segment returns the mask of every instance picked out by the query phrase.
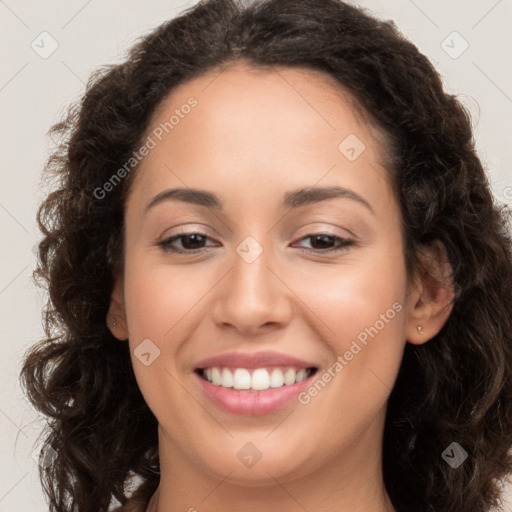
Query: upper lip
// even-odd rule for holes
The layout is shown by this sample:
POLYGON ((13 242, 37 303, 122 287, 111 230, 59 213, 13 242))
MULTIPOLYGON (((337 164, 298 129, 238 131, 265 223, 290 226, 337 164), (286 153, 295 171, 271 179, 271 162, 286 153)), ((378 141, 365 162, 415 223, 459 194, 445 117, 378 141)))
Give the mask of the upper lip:
POLYGON ((224 366, 238 368, 248 368, 252 369, 276 366, 286 366, 302 368, 309 368, 314 367, 314 365, 289 355, 270 351, 264 351, 260 352, 252 353, 233 352, 217 355, 203 360, 198 363, 196 369, 202 369, 212 367, 219 367, 224 366))

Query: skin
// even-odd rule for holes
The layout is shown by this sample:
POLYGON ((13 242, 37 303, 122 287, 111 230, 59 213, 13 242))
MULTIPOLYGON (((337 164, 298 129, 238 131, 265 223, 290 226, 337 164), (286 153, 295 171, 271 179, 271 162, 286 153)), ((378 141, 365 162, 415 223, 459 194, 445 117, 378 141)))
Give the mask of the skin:
POLYGON ((108 322, 113 335, 130 344, 135 375, 145 399, 159 422, 160 486, 147 509, 158 506, 159 512, 232 510, 249 512, 310 510, 364 512, 394 511, 384 487, 381 466, 382 442, 387 401, 399 369, 405 343, 425 343, 441 329, 450 312, 453 289, 442 247, 424 250, 444 284, 427 277, 408 279, 406 274, 399 207, 384 166, 384 137, 359 115, 354 102, 327 74, 296 68, 255 69, 239 64, 201 76, 173 90, 153 114, 148 135, 192 96, 199 102, 145 157, 133 181, 126 206, 124 271, 116 280, 108 322), (241 416, 220 410, 204 395, 193 372, 200 359, 236 350, 242 352, 277 351, 312 362, 322 375, 347 350, 360 332, 371 326, 397 302, 403 307, 306 406, 294 400, 283 409, 261 416, 241 416), (370 204, 373 212, 361 202, 345 197, 326 200, 290 211, 282 206, 283 195, 292 189, 335 185, 352 190, 370 204), (151 200, 165 189, 177 187, 197 188, 216 193, 225 205, 222 211, 170 199, 146 210, 151 200), (180 232, 200 232, 209 237, 199 243, 178 238, 173 247, 202 247, 196 255, 167 253, 158 243, 180 232), (358 158, 350 162, 337 148, 349 134, 355 134, 367 147, 358 158), (355 241, 343 251, 322 255, 322 247, 337 247, 335 238, 322 245, 306 235, 325 233, 355 241), (160 349, 160 355, 147 367, 133 355, 139 343, 148 338, 160 349), (235 250, 248 235, 256 239, 263 251, 253 263, 247 263, 235 250), (237 452, 249 441, 263 454, 260 460, 248 469, 237 457, 237 452))

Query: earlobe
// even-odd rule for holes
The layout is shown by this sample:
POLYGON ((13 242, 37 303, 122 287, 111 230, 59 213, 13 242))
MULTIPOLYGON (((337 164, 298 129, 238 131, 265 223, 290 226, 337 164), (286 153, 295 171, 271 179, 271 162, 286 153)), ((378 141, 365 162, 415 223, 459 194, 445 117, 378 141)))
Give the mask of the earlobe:
POLYGON ((109 311, 108 311, 106 319, 107 325, 113 336, 120 340, 124 340, 128 339, 128 334, 125 310, 123 288, 123 282, 122 278, 116 278, 111 295, 109 311))
POLYGON ((423 271, 416 274, 416 280, 409 298, 408 310, 409 314, 407 321, 406 336, 407 341, 414 344, 423 344, 435 336, 442 328, 448 319, 453 307, 455 292, 451 267, 443 244, 439 240, 423 249, 419 255, 423 271))

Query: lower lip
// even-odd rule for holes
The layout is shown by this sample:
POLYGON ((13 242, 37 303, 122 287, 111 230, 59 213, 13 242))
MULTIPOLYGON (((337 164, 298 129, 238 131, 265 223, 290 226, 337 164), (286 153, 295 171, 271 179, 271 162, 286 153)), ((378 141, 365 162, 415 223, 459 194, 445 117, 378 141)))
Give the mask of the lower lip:
POLYGON ((269 414, 282 408, 294 400, 310 383, 312 375, 302 381, 291 385, 285 385, 278 388, 272 388, 262 391, 253 391, 237 390, 215 385, 211 383, 197 374, 196 375, 202 388, 210 400, 221 409, 228 412, 240 415, 255 416, 269 414))

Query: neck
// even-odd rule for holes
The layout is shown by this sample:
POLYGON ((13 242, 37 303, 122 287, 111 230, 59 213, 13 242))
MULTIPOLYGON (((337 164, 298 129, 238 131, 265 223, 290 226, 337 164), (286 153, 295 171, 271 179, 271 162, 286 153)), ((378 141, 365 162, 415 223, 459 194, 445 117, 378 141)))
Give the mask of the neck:
POLYGON ((249 512, 266 512, 273 509, 282 512, 296 512, 300 510, 321 510, 327 512, 395 512, 384 486, 382 471, 382 439, 371 429, 339 457, 334 456, 320 467, 296 477, 282 476, 276 477, 267 472, 269 476, 265 481, 240 482, 232 478, 232 474, 216 475, 198 466, 174 443, 159 429, 161 479, 159 487, 151 500, 146 512, 216 512, 227 509, 249 512))

